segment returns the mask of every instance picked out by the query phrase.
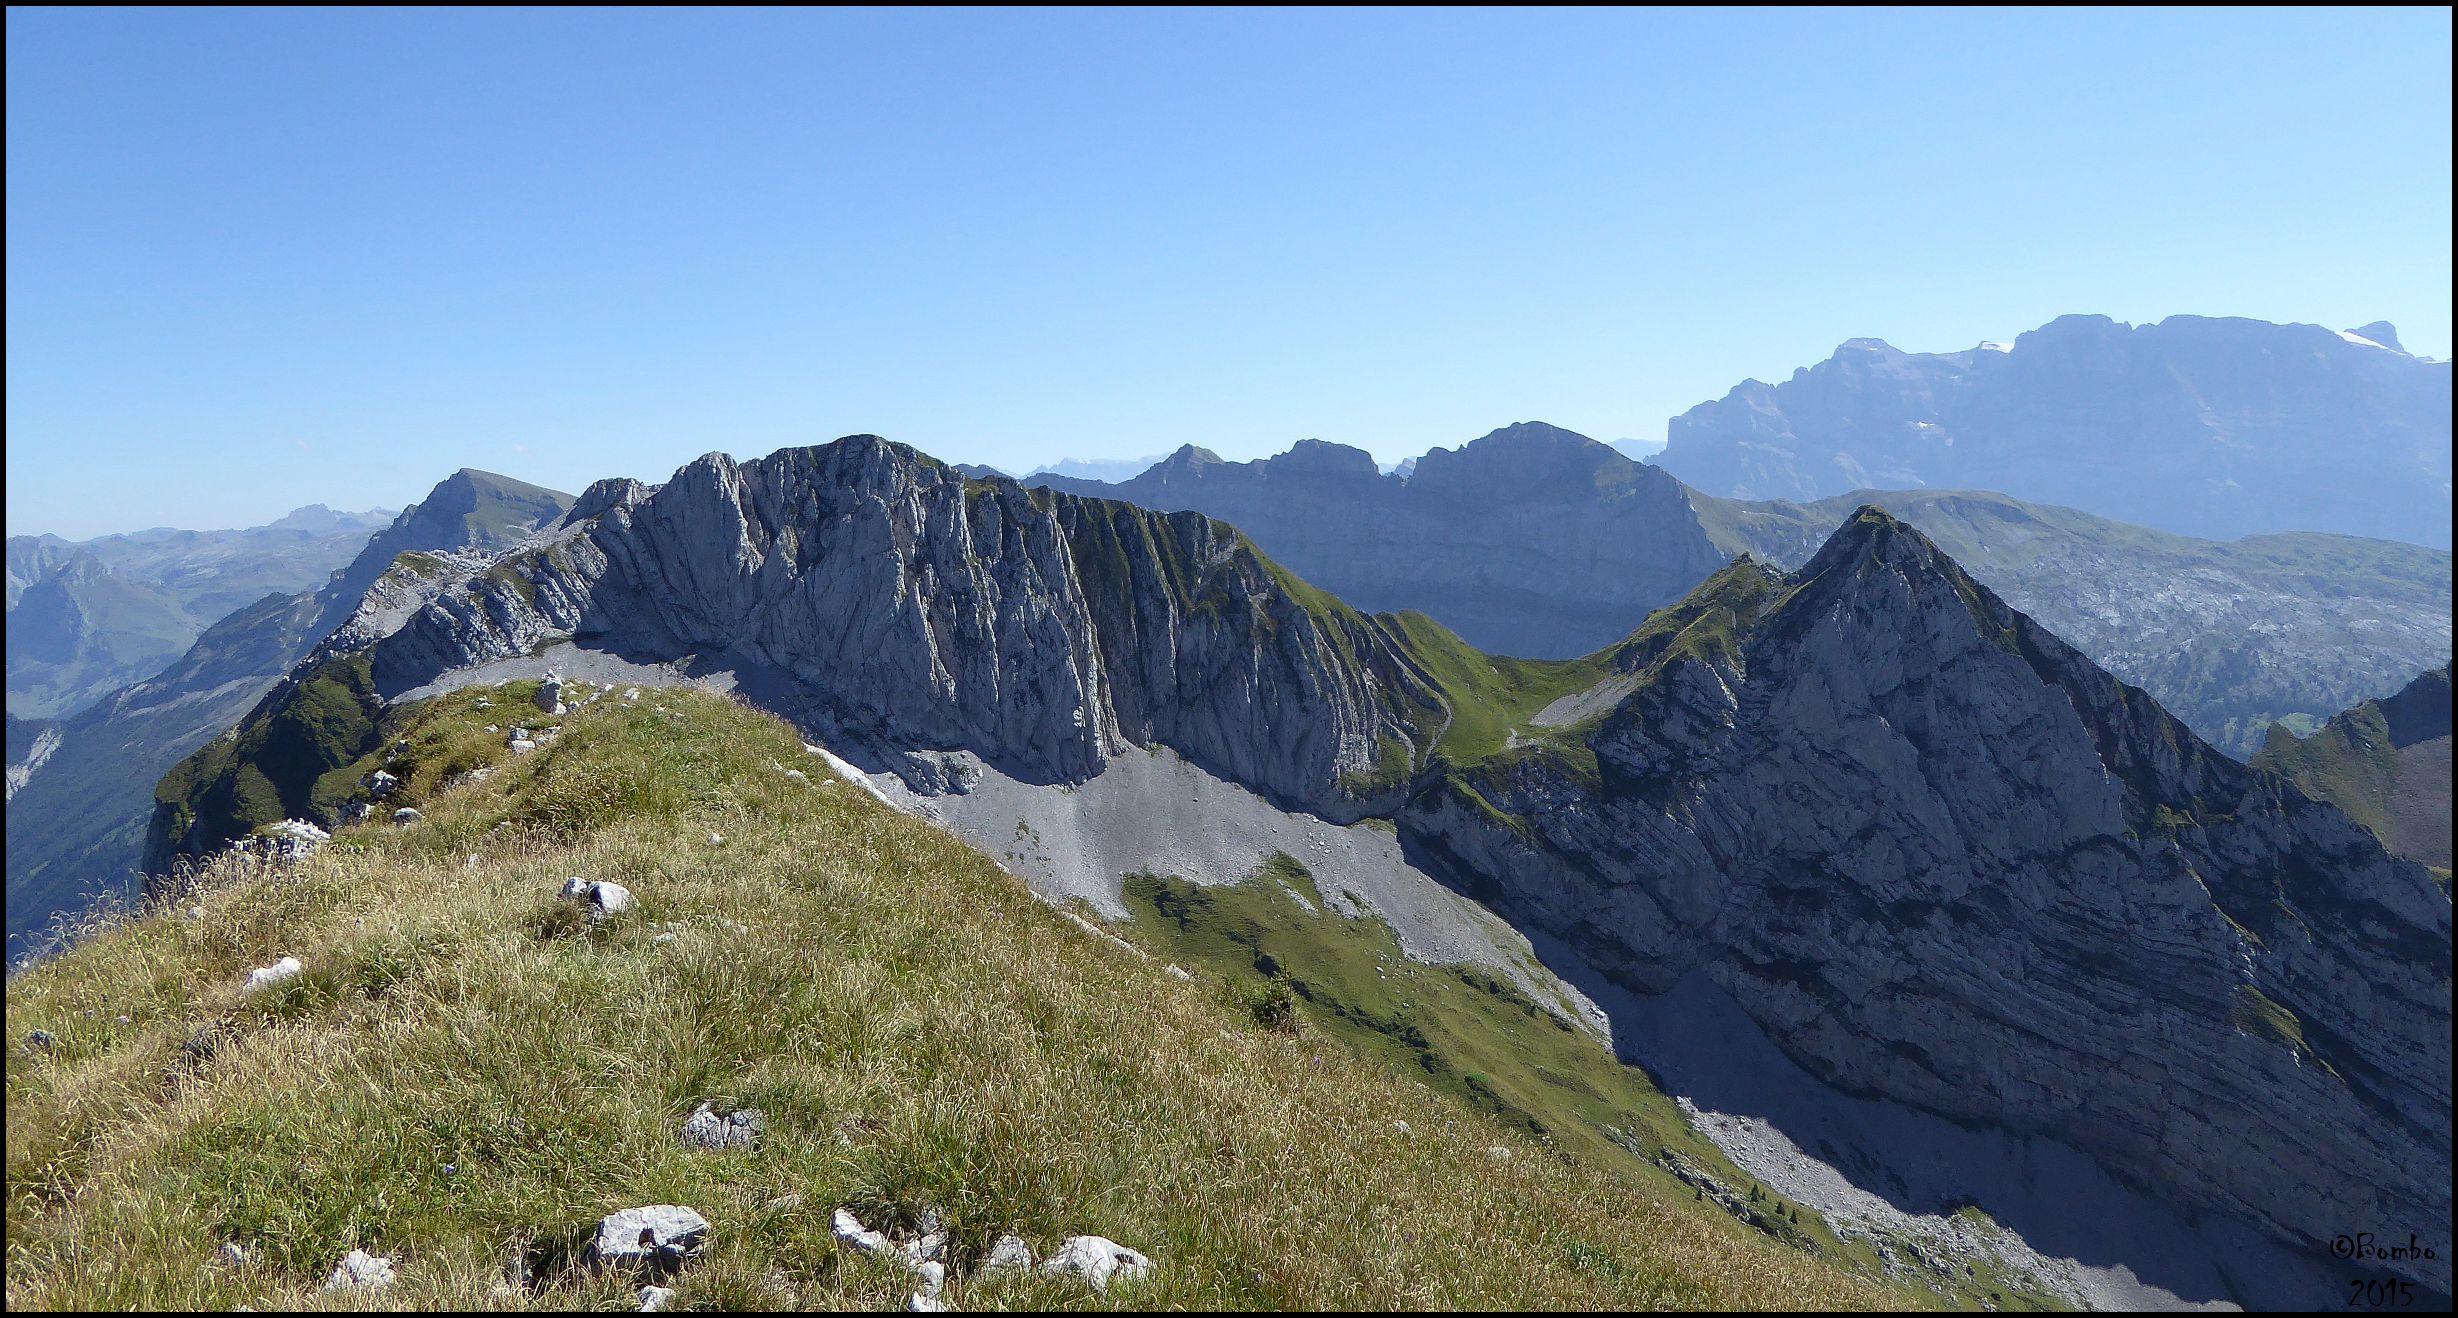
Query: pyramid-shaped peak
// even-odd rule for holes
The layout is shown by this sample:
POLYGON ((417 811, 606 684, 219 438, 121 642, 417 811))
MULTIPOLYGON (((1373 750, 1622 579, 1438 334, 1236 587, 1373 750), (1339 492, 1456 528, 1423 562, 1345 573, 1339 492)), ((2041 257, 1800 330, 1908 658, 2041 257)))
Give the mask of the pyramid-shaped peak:
POLYGON ((1962 569, 1918 529, 1877 504, 1864 504, 1845 520, 1797 575, 1800 580, 1809 580, 1865 562, 1875 562, 1916 574, 1935 572, 1962 576, 1962 569))
POLYGON ((1165 482, 1174 478, 1199 478, 1205 469, 1224 465, 1224 460, 1214 451, 1186 443, 1136 478, 1151 477, 1165 482))

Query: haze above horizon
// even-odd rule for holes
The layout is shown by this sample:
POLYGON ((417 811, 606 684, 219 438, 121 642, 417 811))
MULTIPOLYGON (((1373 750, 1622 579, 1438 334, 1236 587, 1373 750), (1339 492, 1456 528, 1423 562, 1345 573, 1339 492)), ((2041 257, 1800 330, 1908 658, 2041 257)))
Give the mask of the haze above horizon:
POLYGON ((656 479, 711 448, 747 456, 864 431, 1017 472, 1064 458, 1132 458, 1192 443, 1243 460, 1316 436, 1398 460, 1523 419, 1657 441, 1670 417, 1751 377, 1778 381, 1857 336, 1952 352, 2082 312, 2142 323, 2187 313, 2350 327, 2389 319, 2415 354, 2451 356, 2449 11, 869 11, 10 11, 8 17, 8 533, 259 525, 301 505, 398 507, 463 465, 571 491, 610 474, 656 479))

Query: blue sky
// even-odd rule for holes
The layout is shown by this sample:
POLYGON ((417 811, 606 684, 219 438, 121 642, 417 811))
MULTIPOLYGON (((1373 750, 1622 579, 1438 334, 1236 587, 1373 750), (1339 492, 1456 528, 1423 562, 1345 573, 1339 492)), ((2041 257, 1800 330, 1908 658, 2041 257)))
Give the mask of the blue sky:
POLYGON ((399 506, 464 464, 572 490, 607 474, 656 479, 711 448, 747 456, 870 430, 950 459, 1024 468, 1064 456, 1140 456, 1190 442, 1249 458, 1313 435, 1399 458, 1522 419, 1660 440, 1667 418, 1749 377, 1780 378, 1857 335, 1944 352, 2086 311, 2141 323, 2184 312, 2349 326, 2389 318, 2414 353, 2451 355, 2451 23, 2449 11, 1906 12, 133 12, 10 10, 7 19, 7 530, 12 534, 261 523, 302 502, 399 506))

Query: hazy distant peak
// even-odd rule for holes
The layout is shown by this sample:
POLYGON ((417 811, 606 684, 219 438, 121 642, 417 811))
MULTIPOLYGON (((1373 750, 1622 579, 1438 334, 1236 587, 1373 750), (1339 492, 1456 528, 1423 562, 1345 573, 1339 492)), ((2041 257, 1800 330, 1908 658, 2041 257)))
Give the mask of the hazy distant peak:
POLYGON ((438 484, 434 493, 466 491, 501 496, 570 500, 569 496, 514 478, 476 468, 463 467, 438 484))
POLYGON ((2349 330, 2340 331, 2341 337, 2351 342, 2384 348, 2393 352, 2409 355, 2400 342, 2394 325, 2386 321, 2377 321, 2349 330))
POLYGON ((1165 458, 1151 464, 1146 470, 1165 480, 1173 476, 1185 476, 1198 475, 1205 468, 1224 465, 1224 459, 1209 449, 1187 443, 1165 458))
POLYGON ((1541 422, 1520 422, 1493 431, 1455 450, 1437 448, 1422 456, 1409 478, 1409 488, 1443 493, 1451 497, 1481 500, 1548 497, 1565 490, 1619 488, 1637 484, 1673 489, 1673 483, 1613 447, 1576 432, 1541 422))
POLYGON ((1310 438, 1298 441, 1288 451, 1268 459, 1268 465, 1276 471, 1325 475, 1344 475, 1377 478, 1382 474, 1370 452, 1356 447, 1310 438))
POLYGON ((1901 354, 1850 345, 1773 387, 1748 382, 1671 420, 1668 447, 1652 461, 1704 492, 1725 497, 1819 499, 1857 487, 1991 489, 2174 531, 2223 539, 2270 531, 2326 530, 2437 545, 2448 544, 2449 377, 2380 339, 2398 337, 2386 324, 2339 332, 2315 324, 2179 314, 2139 326, 2096 314, 2073 314, 2021 333, 2010 349, 1901 354))
POLYGON ((1466 447, 1493 446, 1505 449, 1538 448, 1578 448, 1588 446, 1604 447, 1595 440, 1579 433, 1538 421, 1526 421, 1499 428, 1473 441, 1466 447))
POLYGON ((1034 468, 1024 475, 1027 480, 1035 476, 1051 475, 1110 483, 1117 483, 1129 480, 1164 460, 1158 454, 1144 457, 1121 459, 1097 458, 1064 458, 1058 462, 1034 468))
MULTIPOLYGON (((2052 334, 2088 331, 2130 330, 2132 326, 2104 314, 2092 313, 2069 313, 2055 318, 2039 329, 2026 332, 2037 334, 2052 334)), ((2208 319, 2199 317, 2180 317, 2169 319, 2208 319)))
POLYGON ((360 512, 337 511, 322 503, 313 503, 296 508, 268 525, 269 529, 291 530, 322 534, 361 528, 372 529, 384 525, 397 515, 399 510, 378 508, 360 512))

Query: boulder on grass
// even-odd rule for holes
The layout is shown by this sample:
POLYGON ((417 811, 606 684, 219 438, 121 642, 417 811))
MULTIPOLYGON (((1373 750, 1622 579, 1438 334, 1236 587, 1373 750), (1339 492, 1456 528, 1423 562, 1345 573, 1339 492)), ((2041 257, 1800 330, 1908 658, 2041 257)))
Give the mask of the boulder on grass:
POLYGON ((713 1229, 706 1219, 691 1208, 675 1205, 651 1205, 621 1210, 602 1218, 589 1252, 590 1260, 600 1267, 643 1268, 658 1274, 669 1274, 704 1253, 713 1229))
POLYGON ((1135 1281, 1147 1275, 1152 1267, 1151 1260, 1138 1252, 1100 1236, 1075 1236, 1066 1240, 1056 1252, 1041 1264, 1040 1271, 1046 1277, 1079 1279, 1097 1290, 1104 1290, 1114 1281, 1135 1281))

